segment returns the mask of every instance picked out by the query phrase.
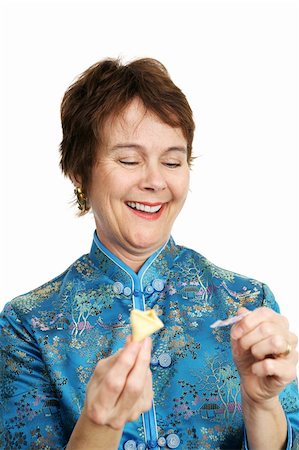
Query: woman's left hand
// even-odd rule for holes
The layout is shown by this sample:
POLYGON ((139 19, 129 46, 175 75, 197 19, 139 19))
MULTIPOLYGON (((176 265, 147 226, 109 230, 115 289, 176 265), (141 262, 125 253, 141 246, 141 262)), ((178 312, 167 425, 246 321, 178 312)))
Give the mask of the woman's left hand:
MULTIPOLYGON (((296 350, 296 346, 298 341, 296 335, 289 331, 289 327, 287 319, 283 316, 266 307, 261 307, 253 311, 232 327, 231 332, 231 341, 233 357, 239 373, 241 381, 242 396, 248 401, 258 404, 266 403, 271 399, 277 398, 278 394, 296 377, 296 365, 298 361, 298 354, 296 350)), ((240 308, 238 315, 249 311, 245 308, 240 308)))

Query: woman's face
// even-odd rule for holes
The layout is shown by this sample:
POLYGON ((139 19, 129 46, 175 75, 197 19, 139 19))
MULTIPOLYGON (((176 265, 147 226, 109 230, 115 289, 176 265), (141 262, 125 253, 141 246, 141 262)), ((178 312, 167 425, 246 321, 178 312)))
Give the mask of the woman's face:
POLYGON ((105 141, 100 150, 97 161, 93 169, 90 189, 88 194, 90 203, 95 219, 98 236, 106 247, 128 264, 130 260, 145 259, 168 240, 173 223, 185 201, 189 186, 189 167, 187 161, 187 142, 179 128, 173 128, 163 122, 155 115, 146 111, 141 101, 137 99, 132 101, 121 116, 106 123, 104 130, 105 141))

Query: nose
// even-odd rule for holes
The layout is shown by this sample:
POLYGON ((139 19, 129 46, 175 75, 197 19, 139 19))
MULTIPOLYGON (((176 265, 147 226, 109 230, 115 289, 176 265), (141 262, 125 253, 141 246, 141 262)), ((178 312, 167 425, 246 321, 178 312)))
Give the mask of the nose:
POLYGON ((163 169, 162 169, 157 165, 151 164, 144 168, 142 179, 141 178, 140 185, 141 189, 146 190, 159 191, 164 190, 167 186, 167 184, 163 173, 163 169))

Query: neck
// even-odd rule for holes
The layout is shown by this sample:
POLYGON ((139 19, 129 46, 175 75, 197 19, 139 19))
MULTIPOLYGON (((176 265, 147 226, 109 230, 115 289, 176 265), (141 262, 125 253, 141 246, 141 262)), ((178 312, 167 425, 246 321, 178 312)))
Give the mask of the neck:
POLYGON ((160 247, 156 248, 137 249, 123 246, 119 244, 115 244, 105 239, 105 237, 100 234, 97 229, 97 235, 102 244, 112 253, 136 273, 138 272, 148 258, 160 247))

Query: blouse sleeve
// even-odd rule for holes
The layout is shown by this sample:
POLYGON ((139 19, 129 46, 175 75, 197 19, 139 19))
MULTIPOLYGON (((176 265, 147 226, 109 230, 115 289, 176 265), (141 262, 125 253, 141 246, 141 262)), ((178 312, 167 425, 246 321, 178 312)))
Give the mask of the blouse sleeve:
POLYGON ((62 449, 66 444, 59 409, 59 399, 52 386, 37 342, 34 337, 18 317, 11 304, 7 304, 0 316, 1 380, 0 413, 1 420, 0 427, 0 448, 9 450, 16 449, 62 449))
MULTIPOLYGON (((299 402, 298 387, 297 378, 284 389, 280 395, 280 400, 286 416, 287 422, 287 443, 286 450, 295 450, 299 449, 299 402)), ((264 297, 262 305, 270 308, 277 312, 281 312, 273 294, 267 285, 263 285, 264 291, 264 297)), ((249 449, 245 429, 244 449, 247 450, 249 449)))

